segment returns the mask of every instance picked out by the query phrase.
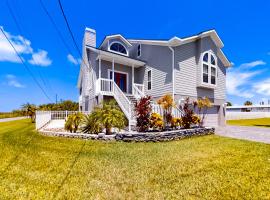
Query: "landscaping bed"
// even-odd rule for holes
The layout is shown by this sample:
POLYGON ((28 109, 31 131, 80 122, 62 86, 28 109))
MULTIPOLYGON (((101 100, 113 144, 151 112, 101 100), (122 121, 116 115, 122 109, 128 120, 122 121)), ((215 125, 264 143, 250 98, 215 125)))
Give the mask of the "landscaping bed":
POLYGON ((69 138, 77 138, 91 140, 98 140, 111 141, 113 140, 127 142, 155 142, 168 141, 181 139, 194 136, 198 136, 214 134, 215 130, 214 128, 209 127, 206 127, 202 128, 182 129, 169 131, 155 132, 146 132, 142 133, 134 132, 125 132, 108 135, 104 134, 105 133, 94 134, 72 133, 60 131, 49 130, 40 131, 43 135, 52 136, 64 137, 69 138))

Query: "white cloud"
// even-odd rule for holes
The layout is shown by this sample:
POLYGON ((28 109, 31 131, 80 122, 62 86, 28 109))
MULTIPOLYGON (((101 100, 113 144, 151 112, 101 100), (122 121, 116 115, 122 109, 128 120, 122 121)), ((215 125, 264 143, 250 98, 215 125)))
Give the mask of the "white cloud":
POLYGON ((68 61, 75 65, 76 65, 80 64, 81 60, 82 59, 76 58, 78 59, 74 58, 71 54, 68 54, 67 57, 68 61))
POLYGON ((28 61, 30 64, 35 65, 46 66, 51 65, 52 61, 48 56, 48 52, 44 50, 38 50, 38 52, 32 54, 32 59, 28 61))
POLYGON ((260 82, 258 82, 253 85, 253 87, 256 92, 265 96, 270 96, 270 78, 265 80, 264 80, 260 82))
MULTIPOLYGON (((34 51, 33 50, 31 47, 31 42, 25 38, 19 35, 13 35, 5 31, 3 27, 1 25, 0 27, 4 32, 12 43, 16 49, 19 54, 30 54, 34 51)), ((9 43, 2 32, 0 32, 0 61, 17 62, 17 63, 21 61, 20 60, 19 58, 14 51, 14 50, 9 43)))
POLYGON ((260 65, 265 65, 267 64, 263 61, 261 60, 257 60, 252 62, 241 64, 239 68, 245 69, 249 69, 260 65))
MULTIPOLYGON (((33 65, 47 66, 51 64, 52 62, 47 56, 47 51, 43 50, 38 50, 38 52, 34 52, 33 48, 31 46, 31 41, 27 39, 20 35, 13 35, 10 33, 5 31, 3 27, 1 25, 0 27, 4 32, 5 34, 14 46, 16 50, 20 56, 25 55, 32 55, 32 59, 28 62, 33 65)), ((20 58, 17 55, 12 47, 7 40, 2 32, 0 30, 0 61, 14 62, 17 63, 21 62, 20 58)), ((24 60, 23 56, 22 59, 24 60)))
POLYGON ((17 80, 16 76, 12 75, 13 74, 9 74, 7 75, 6 76, 6 80, 8 81, 5 83, 9 86, 19 88, 23 88, 26 86, 22 84, 17 80))

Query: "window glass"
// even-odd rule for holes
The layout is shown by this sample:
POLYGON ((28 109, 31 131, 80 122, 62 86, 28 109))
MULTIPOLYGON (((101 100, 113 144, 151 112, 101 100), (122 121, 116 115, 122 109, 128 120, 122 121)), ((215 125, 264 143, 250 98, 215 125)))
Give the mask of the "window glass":
POLYGON ((212 67, 211 68, 211 84, 216 84, 216 68, 212 67))
POLYGON ((150 90, 152 89, 152 80, 151 82, 152 79, 151 75, 152 77, 152 73, 150 69, 147 73, 147 89, 150 90))
POLYGON ((208 83, 208 65, 204 64, 203 65, 203 81, 204 83, 208 83))
POLYGON ((205 53, 203 57, 203 61, 206 62, 208 62, 208 53, 205 53))
POLYGON ((213 55, 211 55, 211 63, 212 65, 216 65, 216 63, 215 59, 213 55))
POLYGON ((141 56, 141 45, 139 43, 137 51, 137 55, 138 57, 141 56))
POLYGON ((110 46, 110 50, 122 53, 123 54, 127 54, 127 52, 125 48, 122 44, 118 43, 114 43, 110 46))

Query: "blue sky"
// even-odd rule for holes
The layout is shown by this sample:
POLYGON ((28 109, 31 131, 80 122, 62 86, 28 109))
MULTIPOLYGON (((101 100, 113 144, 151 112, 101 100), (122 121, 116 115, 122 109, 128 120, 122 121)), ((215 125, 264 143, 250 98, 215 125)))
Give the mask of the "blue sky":
MULTIPOLYGON (((73 1, 61 0, 77 42, 81 46, 85 26, 93 28, 97 31, 97 45, 108 34, 120 33, 129 38, 166 39, 176 36, 182 37, 194 34, 208 29, 215 28, 226 46, 223 50, 229 59, 234 63, 234 67, 228 71, 227 88, 227 99, 235 104, 241 104, 248 99, 256 103, 270 98, 270 71, 269 67, 270 61, 270 15, 269 11, 270 1, 213 1, 208 0, 200 1, 147 1, 143 0, 129 1, 73 1)), ((19 50, 20 54, 31 69, 52 100, 54 101, 57 93, 59 99, 68 99, 77 100, 78 94, 76 85, 79 68, 78 62, 79 56, 74 47, 62 17, 56 0, 54 1, 43 0, 46 6, 52 15, 70 47, 72 55, 66 49, 49 20, 43 11, 38 0, 25 1, 21 0, 9 0, 10 5, 15 13, 19 23, 23 29, 24 35, 20 35, 10 14, 5 1, 1 1, 0 24, 19 50)), ((0 111, 8 111, 20 107, 23 103, 28 102, 37 104, 50 102, 39 89, 18 59, 7 45, 2 35, 0 35, 0 111)))

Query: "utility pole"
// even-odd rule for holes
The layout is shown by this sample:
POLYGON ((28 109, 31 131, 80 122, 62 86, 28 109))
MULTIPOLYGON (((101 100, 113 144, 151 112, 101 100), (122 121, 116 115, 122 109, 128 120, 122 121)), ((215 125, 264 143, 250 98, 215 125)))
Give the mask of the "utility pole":
POLYGON ((58 102, 58 95, 56 93, 56 105, 58 102))

